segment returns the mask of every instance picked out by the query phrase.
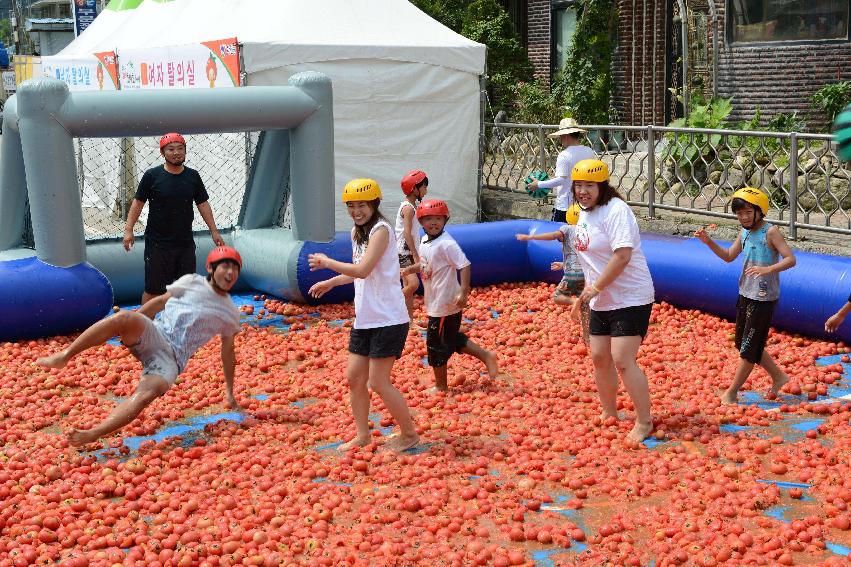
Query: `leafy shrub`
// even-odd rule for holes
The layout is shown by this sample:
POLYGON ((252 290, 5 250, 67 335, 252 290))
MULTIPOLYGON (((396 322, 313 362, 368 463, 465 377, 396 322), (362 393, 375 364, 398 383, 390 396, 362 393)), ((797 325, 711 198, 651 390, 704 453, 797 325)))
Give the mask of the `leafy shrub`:
POLYGON ((813 94, 811 98, 815 107, 826 115, 829 119, 828 126, 828 130, 834 121, 837 114, 842 111, 845 106, 851 103, 851 81, 840 81, 840 82, 822 87, 813 94))
MULTIPOLYGON (((726 120, 732 111, 732 99, 717 98, 706 101, 700 91, 696 91, 689 96, 689 111, 687 117, 674 120, 670 123, 670 127, 687 128, 720 129, 726 128, 727 124, 726 120)), ((668 146, 668 156, 675 161, 680 168, 692 169, 696 161, 702 157, 706 162, 711 161, 715 158, 722 136, 718 134, 668 134, 667 138, 672 142, 668 146)), ((682 101, 681 96, 674 90, 674 95, 682 101)))
POLYGON ((508 109, 512 104, 513 87, 520 82, 530 81, 533 76, 533 66, 529 60, 511 21, 509 14, 494 0, 475 0, 467 6, 463 21, 461 32, 465 37, 488 46, 487 57, 488 90, 493 108, 498 109, 508 109))
POLYGON ((554 77, 553 86, 554 99, 561 102, 568 114, 585 124, 607 124, 610 118, 610 104, 613 87, 611 72, 611 61, 614 48, 613 36, 613 26, 617 19, 611 0, 584 0, 572 41, 567 54, 565 68, 554 77))
POLYGON ((523 123, 557 124, 566 114, 566 108, 559 103, 556 96, 537 80, 529 82, 520 82, 512 88, 514 103, 514 109, 512 113, 512 121, 523 123))

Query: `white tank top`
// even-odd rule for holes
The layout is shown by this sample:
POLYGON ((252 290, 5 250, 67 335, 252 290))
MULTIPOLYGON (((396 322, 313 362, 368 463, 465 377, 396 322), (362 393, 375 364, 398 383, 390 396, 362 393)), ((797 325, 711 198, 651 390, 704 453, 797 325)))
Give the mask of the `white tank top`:
MULTIPOLYGON (((400 282, 400 268, 394 232, 387 221, 379 220, 370 231, 370 237, 383 227, 389 232, 389 242, 371 273, 365 278, 354 279, 355 297, 355 329, 368 329, 396 325, 410 322, 400 282)), ((359 264, 365 254, 368 243, 361 246, 355 242, 353 228, 352 236, 353 264, 359 264)))
POLYGON ((417 250, 419 250, 420 236, 419 234, 421 226, 416 216, 416 207, 405 198, 401 203, 396 216, 395 234, 397 242, 397 247, 398 255, 403 256, 411 256, 412 252, 408 247, 403 235, 404 231, 404 221, 402 212, 406 206, 412 208, 414 212, 411 225, 411 234, 417 250))

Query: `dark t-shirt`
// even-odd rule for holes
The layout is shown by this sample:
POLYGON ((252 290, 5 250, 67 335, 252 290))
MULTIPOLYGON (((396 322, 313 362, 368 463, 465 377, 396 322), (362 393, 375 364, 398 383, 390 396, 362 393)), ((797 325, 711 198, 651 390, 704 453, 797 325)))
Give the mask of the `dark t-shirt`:
POLYGON ((195 170, 184 166, 183 171, 179 174, 168 173, 162 165, 147 170, 140 182, 134 199, 149 203, 148 219, 145 234, 146 242, 161 248, 177 248, 194 245, 192 233, 192 225, 194 217, 193 200, 196 205, 206 202, 209 198, 199 173, 195 170))

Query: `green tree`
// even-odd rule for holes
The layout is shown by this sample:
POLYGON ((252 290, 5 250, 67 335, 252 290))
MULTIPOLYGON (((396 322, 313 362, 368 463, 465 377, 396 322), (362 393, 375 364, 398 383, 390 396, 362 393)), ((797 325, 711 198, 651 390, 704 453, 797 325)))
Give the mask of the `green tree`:
POLYGON ((462 34, 472 40, 487 45, 487 62, 488 90, 492 106, 495 110, 508 109, 512 106, 512 88, 521 81, 530 81, 533 76, 533 67, 521 43, 509 15, 496 0, 476 0, 468 5, 462 28, 462 34))
POLYGON ((11 23, 8 18, 0 20, 0 41, 2 41, 6 47, 12 44, 12 36, 11 23))
POLYGON ((612 0, 583 0, 580 15, 567 55, 565 68, 554 78, 553 91, 555 99, 562 102, 569 114, 583 124, 607 124, 610 120, 610 101, 613 90, 611 71, 612 54, 614 49, 613 32, 617 17, 612 0))
POLYGON ((519 83, 531 80, 533 73, 533 68, 528 58, 508 13, 496 0, 412 0, 413 4, 444 25, 472 40, 487 45, 487 56, 488 92, 493 110, 510 109, 513 105, 513 91, 519 83))
POLYGON ((431 17, 457 33, 461 33, 464 17, 469 0, 411 0, 413 4, 431 17))

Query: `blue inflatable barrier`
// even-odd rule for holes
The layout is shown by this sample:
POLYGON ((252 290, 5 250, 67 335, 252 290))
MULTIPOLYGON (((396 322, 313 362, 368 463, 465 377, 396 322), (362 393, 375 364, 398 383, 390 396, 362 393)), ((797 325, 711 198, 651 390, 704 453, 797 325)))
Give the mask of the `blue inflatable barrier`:
MULTIPOLYGON (((112 303, 111 287, 103 275, 86 263, 69 268, 56 268, 33 258, 0 262, 0 340, 13 340, 69 333, 82 328, 106 314, 112 303)), ((729 264, 723 262, 698 240, 645 233, 642 237, 642 245, 653 277, 657 301, 666 301, 680 308, 697 309, 730 319, 734 317, 742 259, 729 264)), ((558 282, 562 273, 550 269, 550 263, 561 259, 561 244, 556 241, 517 241, 514 234, 550 232, 556 230, 560 224, 546 221, 513 220, 469 225, 448 225, 447 230, 459 243, 472 263, 472 285, 481 286, 504 282, 558 282)), ((851 258, 796 252, 797 266, 781 274, 781 297, 772 322, 776 328, 809 336, 851 342, 851 316, 835 334, 824 333, 824 321, 845 303, 851 288, 851 258)), ((311 303, 330 303, 350 300, 353 296, 353 285, 336 287, 319 301, 310 298, 307 292, 314 283, 333 276, 333 272, 326 270, 310 272, 307 259, 310 253, 321 252, 341 261, 351 262, 350 232, 338 232, 331 243, 292 242, 292 256, 275 256, 274 250, 286 248, 281 242, 263 255, 244 256, 246 262, 245 281, 259 291, 289 298, 302 298, 311 303), (293 264, 292 276, 277 268, 281 262, 293 264), (263 267, 269 273, 250 275, 263 267)), ((260 242, 245 248, 260 251, 260 242)), ((261 240, 265 235, 258 233, 255 237, 261 240)))
POLYGON ((0 262, 0 310, 2 317, 0 328, 0 341, 8 341, 66 334, 83 329, 105 316, 111 310, 113 297, 111 284, 102 273, 88 264, 80 264, 66 268, 56 267, 43 262, 35 257, 0 262))
MULTIPOLYGON (((654 282, 657 301, 665 301, 681 308, 696 309, 730 319, 734 318, 742 258, 727 264, 714 255, 709 248, 697 239, 647 233, 642 233, 642 245, 654 282)), ((559 282, 562 272, 550 270, 550 263, 562 260, 561 243, 557 241, 517 241, 516 233, 538 233, 556 231, 561 224, 547 221, 513 220, 476 224, 447 226, 447 231, 457 240, 472 264, 471 285, 480 286, 503 282, 559 282)), ((781 274, 781 297, 774 315, 773 324, 776 328, 813 337, 851 342, 851 317, 832 335, 824 331, 824 321, 845 303, 851 290, 851 258, 796 252, 797 266, 781 274)), ((341 261, 351 261, 349 233, 340 232, 332 245, 311 243, 299 259, 299 283, 305 297, 307 289, 315 282, 332 276, 331 271, 308 272, 306 253, 324 252, 341 261)), ((321 303, 351 300, 353 293, 350 285, 323 299, 321 303)))

